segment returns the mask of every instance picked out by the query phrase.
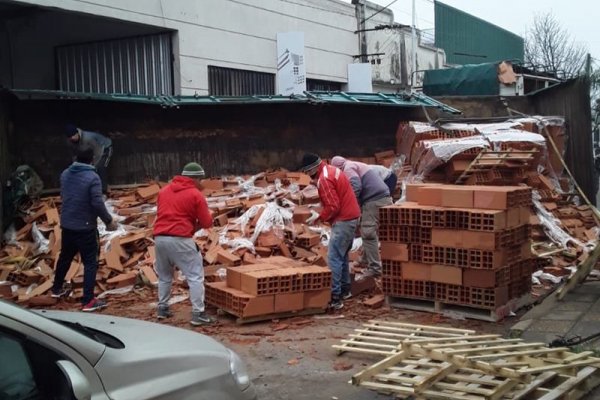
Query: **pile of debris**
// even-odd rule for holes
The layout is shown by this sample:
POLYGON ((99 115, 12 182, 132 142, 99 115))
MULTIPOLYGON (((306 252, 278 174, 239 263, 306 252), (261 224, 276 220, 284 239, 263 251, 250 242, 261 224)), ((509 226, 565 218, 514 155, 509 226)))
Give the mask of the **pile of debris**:
POLYGON ((593 356, 593 352, 572 353, 568 348, 551 348, 539 343, 528 343, 520 339, 504 339, 500 335, 482 334, 470 330, 379 321, 371 321, 359 329, 341 344, 332 346, 340 353, 351 352, 377 356, 385 358, 353 376, 351 384, 405 399, 478 399, 482 400, 501 399, 536 399, 565 398, 578 399, 587 394, 600 383, 599 359, 593 356))
MULTIPOLYGON (((213 211, 215 228, 198 231, 194 238, 204 256, 206 281, 215 283, 207 289, 207 302, 240 317, 326 307, 325 290, 329 291, 331 278, 326 261, 330 227, 306 224, 319 200, 317 191, 306 174, 276 170, 249 177, 234 177, 204 180, 208 206, 213 211), (235 284, 231 270, 247 265, 239 271, 250 274, 250 267, 257 269, 258 263, 263 268, 286 265, 288 278, 278 277, 280 281, 290 278, 290 289, 278 280, 267 294, 235 284), (253 312, 241 306, 233 307, 220 301, 224 291, 237 291, 242 292, 245 303, 252 297, 266 295, 271 296, 270 305, 253 312), (280 300, 293 292, 294 302, 280 300), (292 267, 297 269, 293 280, 289 272, 292 267), (309 293, 299 300, 301 291, 309 293)), ((112 190, 107 205, 119 222, 119 230, 109 233, 100 222, 101 246, 96 293, 123 293, 131 289, 133 285, 156 285, 158 280, 153 268, 155 257, 152 229, 156 215, 156 204, 158 193, 165 182, 153 182, 144 185, 112 190)), ((5 233, 6 244, 0 251, 0 296, 33 306, 52 305, 56 301, 48 295, 60 250, 61 232, 59 224, 60 197, 46 197, 35 202, 29 209, 18 230, 11 228, 5 233)), ((65 278, 72 286, 71 301, 79 300, 83 294, 83 266, 80 259, 76 257, 65 278)), ((357 239, 350 257, 357 261, 362 243, 357 239)), ((185 286, 185 279, 178 275, 176 283, 185 286)), ((268 301, 261 297, 262 305, 268 301)))

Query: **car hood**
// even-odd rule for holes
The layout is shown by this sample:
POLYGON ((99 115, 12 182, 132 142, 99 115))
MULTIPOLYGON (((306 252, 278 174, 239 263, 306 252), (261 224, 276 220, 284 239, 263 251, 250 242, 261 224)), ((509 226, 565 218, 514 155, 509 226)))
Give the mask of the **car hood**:
POLYGON ((95 367, 107 391, 112 398, 125 399, 158 398, 171 395, 194 382, 204 381, 208 382, 230 374, 229 364, 230 354, 227 348, 215 340, 207 336, 193 331, 155 323, 106 315, 56 311, 45 311, 42 315, 55 320, 73 322, 104 332, 118 339, 124 344, 124 348, 112 348, 107 346, 103 356, 95 367))

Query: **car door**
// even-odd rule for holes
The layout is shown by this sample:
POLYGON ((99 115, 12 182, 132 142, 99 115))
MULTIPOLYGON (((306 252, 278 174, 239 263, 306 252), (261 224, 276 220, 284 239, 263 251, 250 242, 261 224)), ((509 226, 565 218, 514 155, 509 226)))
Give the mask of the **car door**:
POLYGON ((52 332, 45 332, 13 319, 0 315, 0 371, 0 382, 4 381, 5 385, 0 384, 0 398, 14 400, 29 399, 33 400, 42 399, 70 400, 76 398, 72 393, 70 380, 56 363, 60 361, 66 361, 72 363, 84 376, 91 395, 90 400, 105 400, 109 399, 93 366, 77 351, 69 345, 67 337, 55 337, 52 332), (11 357, 4 357, 5 353, 11 357))

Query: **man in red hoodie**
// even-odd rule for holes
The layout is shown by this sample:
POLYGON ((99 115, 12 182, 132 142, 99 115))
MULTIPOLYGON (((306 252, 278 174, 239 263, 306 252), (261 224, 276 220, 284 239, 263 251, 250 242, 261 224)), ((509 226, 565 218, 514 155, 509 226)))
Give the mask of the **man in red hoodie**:
POLYGON ((343 299, 350 298, 350 279, 348 253, 351 249, 360 216, 360 209, 352 188, 348 179, 342 171, 322 161, 318 155, 309 153, 304 155, 302 162, 302 170, 317 181, 317 187, 322 206, 322 210, 317 219, 332 225, 328 254, 328 263, 332 273, 332 296, 330 307, 336 310, 343 308, 343 299))
POLYGON ((170 318, 172 314, 169 310, 168 302, 170 297, 173 274, 173 267, 176 265, 186 278, 189 287, 192 306, 192 318, 190 323, 195 326, 214 322, 212 318, 205 313, 204 300, 204 275, 202 257, 193 239, 194 232, 202 228, 207 229, 214 223, 205 198, 201 192, 202 188, 201 180, 205 175, 203 168, 198 163, 189 163, 184 168, 181 176, 176 176, 169 185, 165 186, 159 193, 157 203, 157 216, 153 231, 155 239, 156 261, 155 266, 159 280, 158 290, 159 294, 158 319, 170 318))

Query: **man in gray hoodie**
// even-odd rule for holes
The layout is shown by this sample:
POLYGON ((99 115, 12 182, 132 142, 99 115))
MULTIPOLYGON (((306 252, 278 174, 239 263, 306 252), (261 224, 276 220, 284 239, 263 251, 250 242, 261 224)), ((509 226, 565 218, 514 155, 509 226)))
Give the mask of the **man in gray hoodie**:
POLYGON ((96 169, 101 181, 102 193, 107 195, 107 170, 112 154, 112 139, 95 132, 85 131, 69 123, 66 127, 66 135, 75 153, 83 149, 92 149, 93 153, 93 160, 92 164, 96 169))
POLYGON ((378 278, 381 274, 381 260, 379 249, 378 229, 379 225, 379 208, 384 206, 391 205, 392 201, 389 188, 375 169, 368 165, 363 163, 350 161, 340 156, 332 157, 331 165, 341 169, 348 178, 361 208, 361 217, 360 226, 361 236, 363 243, 363 261, 367 266, 367 270, 363 273, 362 277, 372 276, 378 278))
POLYGON ((108 230, 116 230, 117 226, 107 209, 103 200, 100 179, 92 164, 94 153, 92 148, 78 150, 75 162, 61 174, 61 193, 62 205, 60 218, 61 232, 61 249, 57 265, 51 297, 59 298, 68 295, 70 291, 63 287, 66 274, 76 254, 79 253, 84 265, 84 291, 82 301, 82 311, 94 311, 106 306, 105 302, 94 297, 94 290, 98 265, 99 247, 99 234, 97 228, 97 221, 98 217, 104 222, 108 230))

